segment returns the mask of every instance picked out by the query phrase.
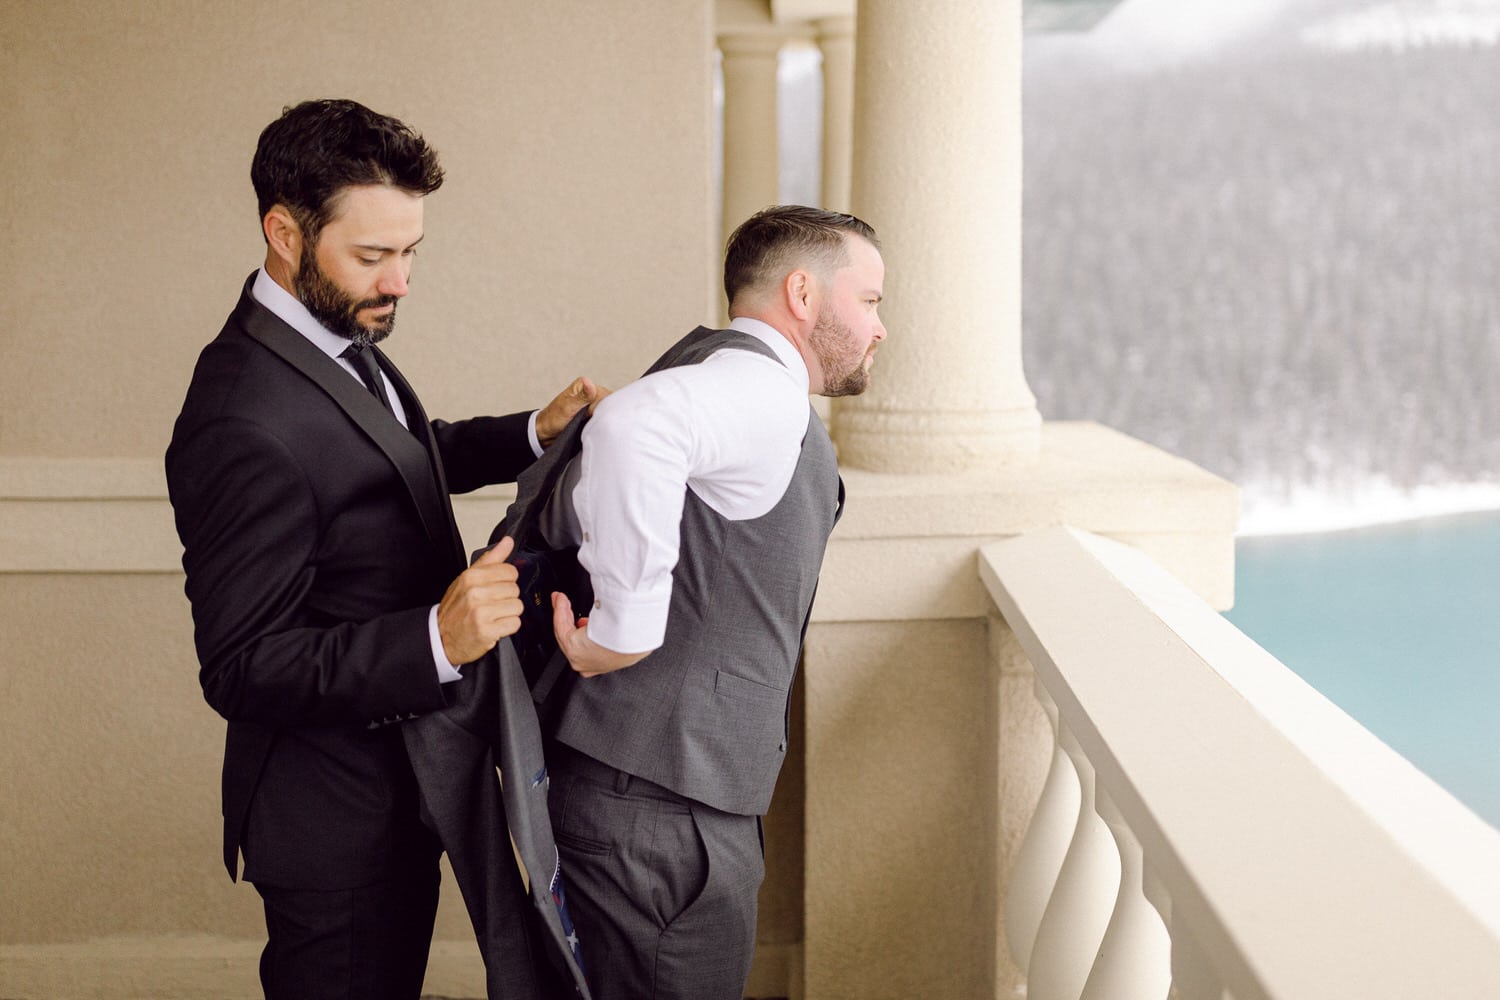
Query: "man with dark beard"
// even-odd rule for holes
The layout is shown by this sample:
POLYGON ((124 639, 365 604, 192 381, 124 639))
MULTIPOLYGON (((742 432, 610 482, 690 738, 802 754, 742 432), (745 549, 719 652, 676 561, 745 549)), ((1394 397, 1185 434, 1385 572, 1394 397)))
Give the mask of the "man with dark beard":
POLYGON ((202 350, 166 455, 167 480, 180 538, 205 699, 228 721, 223 775, 224 861, 233 879, 243 854, 245 875, 263 898, 268 936, 259 971, 267 998, 418 998, 422 985, 438 896, 438 843, 419 818, 418 792, 399 722, 444 708, 443 686, 519 626, 520 601, 506 542, 469 567, 447 495, 513 479, 599 390, 581 378, 540 411, 450 423, 428 419, 412 389, 376 345, 391 333, 423 232, 423 201, 444 179, 434 151, 408 126, 349 101, 311 101, 289 108, 260 135, 251 170, 267 252, 218 337, 202 350))
POLYGON ((759 825, 787 749, 788 698, 825 548, 842 504, 842 488, 829 435, 806 398, 810 392, 836 397, 864 391, 875 349, 886 334, 878 313, 885 269, 871 227, 850 215, 784 205, 755 214, 731 236, 724 279, 732 320, 727 331, 699 329, 670 349, 643 378, 605 399, 583 432, 582 449, 547 514, 556 542, 575 540, 596 599, 580 621, 564 594, 553 595, 555 636, 576 674, 553 735, 549 808, 595 1000, 739 1000, 747 980, 755 939, 757 890, 764 874, 759 825))

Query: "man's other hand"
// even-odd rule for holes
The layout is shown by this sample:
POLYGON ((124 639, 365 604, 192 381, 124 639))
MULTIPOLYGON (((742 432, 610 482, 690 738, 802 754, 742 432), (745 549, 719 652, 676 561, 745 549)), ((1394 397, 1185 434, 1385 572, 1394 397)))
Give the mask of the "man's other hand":
POLYGON ((586 377, 580 376, 572 381, 563 391, 539 411, 536 422, 537 437, 542 446, 546 447, 561 433, 580 410, 587 407, 591 410, 611 391, 599 386, 586 377))
POLYGON ((482 555, 450 584, 438 607, 438 630, 448 661, 456 666, 476 661, 494 647, 499 639, 513 634, 519 629, 522 606, 517 583, 518 573, 514 566, 506 562, 514 547, 513 539, 506 537, 482 555))
POLYGON ((617 653, 594 642, 587 636, 587 617, 575 620, 570 600, 564 593, 554 592, 552 596, 554 615, 554 630, 559 646, 575 672, 586 678, 629 667, 645 658, 650 651, 638 653, 617 653))

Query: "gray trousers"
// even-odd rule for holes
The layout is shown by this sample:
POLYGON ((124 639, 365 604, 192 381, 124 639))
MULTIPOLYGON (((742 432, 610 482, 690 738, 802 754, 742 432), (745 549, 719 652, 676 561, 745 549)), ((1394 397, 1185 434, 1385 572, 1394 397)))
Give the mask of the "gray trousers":
POLYGON ((765 872, 759 818, 721 812, 562 747, 549 755, 549 805, 565 882, 568 907, 578 932, 586 976, 595 1000, 742 1000, 754 950, 758 891, 765 872))

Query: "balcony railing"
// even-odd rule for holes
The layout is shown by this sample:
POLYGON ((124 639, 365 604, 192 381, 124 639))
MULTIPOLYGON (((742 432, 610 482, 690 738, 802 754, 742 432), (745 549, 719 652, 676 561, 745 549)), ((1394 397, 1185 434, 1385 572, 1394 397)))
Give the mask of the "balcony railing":
POLYGON ((1058 527, 988 545, 981 551, 980 574, 1035 669, 1037 695, 1053 723, 1057 743, 1044 791, 1012 874, 1005 927, 1012 955, 1028 976, 1028 1000, 1163 1000, 1493 1000, 1500 995, 1500 835, 1312 689, 1138 551, 1097 536, 1058 527))

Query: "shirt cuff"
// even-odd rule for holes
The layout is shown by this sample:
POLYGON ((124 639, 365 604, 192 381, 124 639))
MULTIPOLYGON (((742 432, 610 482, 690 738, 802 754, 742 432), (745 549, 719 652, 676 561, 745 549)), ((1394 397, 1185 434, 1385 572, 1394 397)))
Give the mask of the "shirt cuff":
POLYGON ((588 617, 588 635, 590 640, 612 652, 623 654, 647 653, 663 645, 670 602, 670 588, 661 596, 635 594, 628 591, 614 591, 595 583, 595 600, 591 608, 581 615, 588 617))
POLYGON ((539 440, 536 427, 538 417, 540 410, 532 412, 529 418, 527 429, 529 442, 535 457, 541 457, 544 451, 544 449, 539 440))
POLYGON ((433 605, 428 616, 428 627, 429 637, 438 679, 440 684, 446 684, 462 679, 462 674, 447 659, 438 628, 437 617, 438 605, 433 605))

